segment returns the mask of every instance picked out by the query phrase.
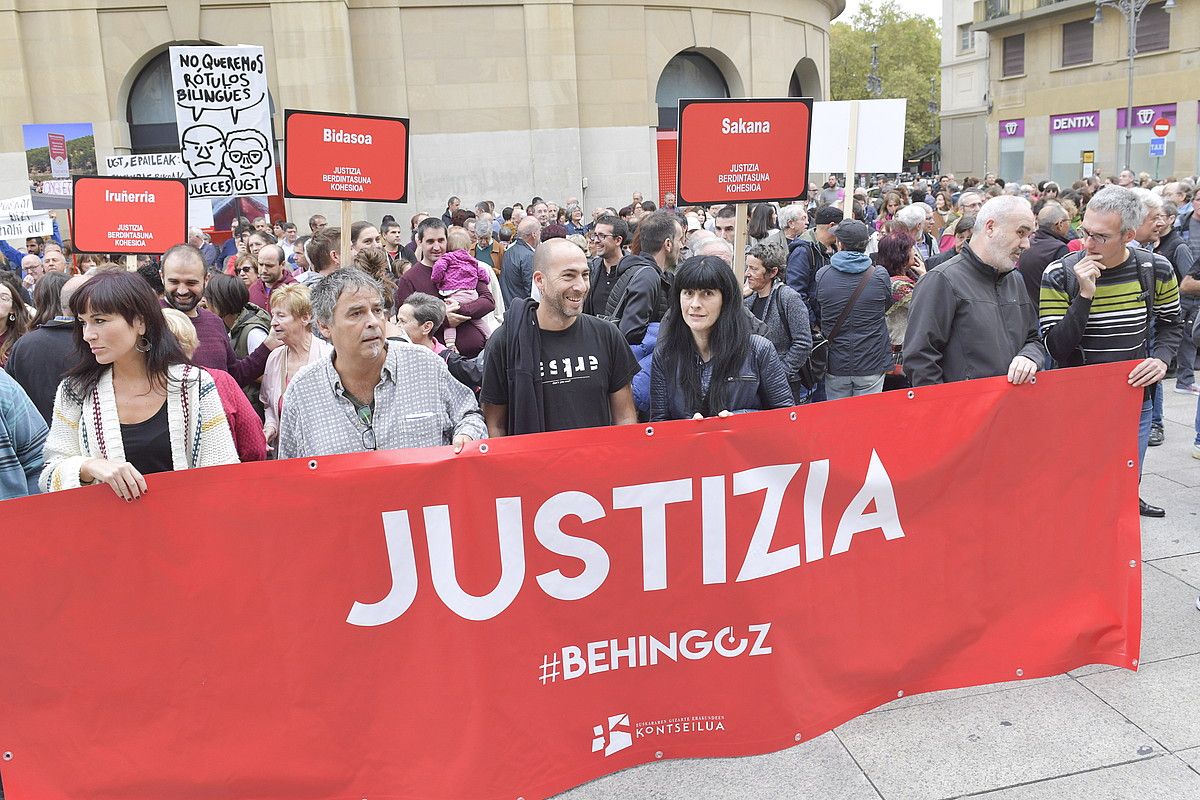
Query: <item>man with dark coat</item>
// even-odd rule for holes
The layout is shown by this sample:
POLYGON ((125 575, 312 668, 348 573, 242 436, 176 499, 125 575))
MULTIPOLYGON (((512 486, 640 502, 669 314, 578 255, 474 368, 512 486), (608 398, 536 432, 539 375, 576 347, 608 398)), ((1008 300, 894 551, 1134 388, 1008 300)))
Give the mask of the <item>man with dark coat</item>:
POLYGON ((1021 256, 1018 263, 1018 269, 1024 279, 1024 283, 1035 308, 1040 304, 1040 290, 1042 274, 1048 266, 1066 256, 1069 252, 1068 248, 1070 225, 1069 216, 1063 207, 1056 203, 1047 203, 1037 215, 1038 228, 1030 238, 1030 247, 1021 256))

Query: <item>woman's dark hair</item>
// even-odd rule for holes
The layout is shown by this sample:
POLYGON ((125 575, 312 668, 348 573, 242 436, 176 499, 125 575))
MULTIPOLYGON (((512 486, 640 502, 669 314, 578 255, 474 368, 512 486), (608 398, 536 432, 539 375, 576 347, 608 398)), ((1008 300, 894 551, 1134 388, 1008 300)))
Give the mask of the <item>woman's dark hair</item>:
POLYGON ((712 416, 726 409, 729 380, 738 374, 749 350, 750 329, 737 281, 730 266, 721 258, 713 256, 695 256, 684 261, 676 268, 668 309, 662 322, 659 339, 668 366, 668 385, 672 371, 683 391, 689 416, 698 412, 705 416, 712 416), (683 318, 681 310, 681 293, 685 290, 712 289, 722 294, 721 312, 710 331, 709 345, 712 356, 712 374, 707 394, 701 392, 698 370, 694 366, 699 356, 693 335, 683 318))
POLYGON ((356 243, 363 230, 370 227, 375 227, 374 224, 367 221, 355 221, 351 227, 351 237, 350 241, 352 246, 356 243))
POLYGON ((4 363, 17 340, 31 329, 31 315, 24 301, 25 294, 21 285, 13 272, 1 271, 0 276, 0 283, 10 290, 12 301, 12 307, 10 313, 13 318, 6 320, 8 333, 0 347, 0 363, 4 363))
POLYGON ((911 251, 915 243, 914 239, 905 232, 899 231, 886 234, 880 238, 878 246, 877 263, 885 268, 890 276, 900 276, 904 275, 909 266, 911 251))
POLYGON ((61 294, 63 285, 72 277, 63 272, 53 272, 44 275, 37 283, 33 298, 35 307, 38 311, 31 324, 30 329, 35 328, 54 320, 61 312, 61 294))
POLYGON ((210 276, 204 290, 204 296, 208 303, 209 309, 218 316, 223 317, 227 315, 239 315, 249 302, 249 294, 244 282, 239 278, 221 273, 210 276))
POLYGON ((397 286, 390 268, 389 260, 384 249, 376 246, 360 249, 353 259, 353 266, 365 272, 381 284, 383 288, 384 309, 390 313, 394 304, 394 299, 397 286))
POLYGON ((754 207, 747 231, 748 235, 752 238, 759 240, 766 238, 770 233, 775 213, 774 207, 769 203, 759 203, 754 207))
POLYGON ((144 337, 150 348, 144 354, 148 376, 153 386, 165 387, 169 379, 168 367, 188 362, 176 338, 167 327, 157 297, 145 279, 135 273, 114 270, 100 272, 82 285, 71 295, 70 306, 73 315, 80 321, 74 329, 77 363, 66 374, 67 385, 77 398, 86 397, 96 386, 108 366, 99 364, 83 338, 84 326, 82 320, 84 314, 121 315, 131 326, 140 318, 145 326, 144 337))

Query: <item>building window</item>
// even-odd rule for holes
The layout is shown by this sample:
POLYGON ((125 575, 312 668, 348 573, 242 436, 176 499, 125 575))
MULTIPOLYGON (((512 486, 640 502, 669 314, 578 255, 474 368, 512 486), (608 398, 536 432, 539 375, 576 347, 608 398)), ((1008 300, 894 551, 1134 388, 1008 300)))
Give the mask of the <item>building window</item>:
POLYGON ((1090 19, 1063 24, 1062 29, 1062 67, 1090 63, 1093 59, 1093 33, 1094 27, 1090 19))
POLYGON ((1138 22, 1136 32, 1136 52, 1144 53, 1167 50, 1169 46, 1170 30, 1170 14, 1164 8, 1164 4, 1160 3, 1153 5, 1148 5, 1144 10, 1138 22))
POLYGON ((179 143, 169 58, 169 52, 164 50, 145 66, 134 81, 129 97, 127 109, 127 121, 130 127, 131 150, 132 154, 165 153, 179 150, 179 143))
POLYGON ((973 50, 974 46, 973 34, 972 29, 972 24, 968 24, 958 25, 959 41, 959 52, 967 52, 973 50))
POLYGON ((1002 57, 1002 77, 1018 76, 1024 74, 1024 33, 1003 38, 1002 57))

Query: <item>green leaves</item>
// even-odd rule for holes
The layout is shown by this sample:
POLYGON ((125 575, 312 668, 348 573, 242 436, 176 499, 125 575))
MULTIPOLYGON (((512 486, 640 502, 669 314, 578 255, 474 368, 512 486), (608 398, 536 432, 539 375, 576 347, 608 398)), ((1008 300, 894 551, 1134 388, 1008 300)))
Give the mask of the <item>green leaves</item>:
POLYGON ((904 150, 909 155, 927 144, 941 133, 938 113, 930 113, 930 79, 934 78, 935 100, 940 106, 940 29, 933 18, 905 13, 891 0, 886 0, 877 7, 865 4, 849 23, 836 23, 831 26, 830 63, 830 87, 833 100, 872 99, 867 90, 867 79, 871 65, 871 44, 878 44, 878 71, 883 87, 882 98, 908 98, 904 150))

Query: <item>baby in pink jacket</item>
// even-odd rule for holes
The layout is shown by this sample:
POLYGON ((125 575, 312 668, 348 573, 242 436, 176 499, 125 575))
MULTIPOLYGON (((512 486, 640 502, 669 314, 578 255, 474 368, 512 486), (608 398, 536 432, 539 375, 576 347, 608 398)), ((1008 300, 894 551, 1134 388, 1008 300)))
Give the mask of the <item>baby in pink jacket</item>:
MULTIPOLYGON (((448 303, 455 300, 460 306, 479 298, 477 287, 480 282, 486 282, 490 280, 487 269, 483 266, 465 250, 449 251, 436 261, 432 270, 432 280, 442 298, 448 303)), ((446 346, 455 350, 456 329, 447 324, 443 330, 443 338, 446 346)), ((472 319, 461 324, 477 326, 486 338, 488 331, 481 320, 472 319)))

